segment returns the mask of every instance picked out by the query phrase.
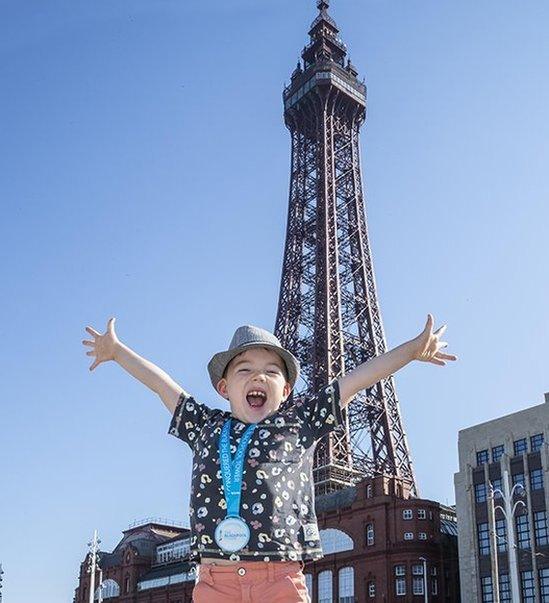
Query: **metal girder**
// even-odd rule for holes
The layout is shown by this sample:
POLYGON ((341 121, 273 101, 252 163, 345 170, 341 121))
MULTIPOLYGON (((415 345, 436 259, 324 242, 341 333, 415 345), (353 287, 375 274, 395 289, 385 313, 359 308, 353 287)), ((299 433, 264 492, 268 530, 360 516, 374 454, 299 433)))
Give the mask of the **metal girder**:
MULTIPOLYGON (((286 239, 275 332, 282 344, 298 357, 302 366, 302 374, 293 395, 310 395, 323 385, 363 362, 386 351, 387 347, 380 314, 366 223, 360 163, 359 130, 365 118, 364 106, 331 83, 310 87, 305 95, 285 111, 285 122, 292 136, 291 177, 286 239)), ((336 431, 318 443, 315 459, 315 480, 317 493, 325 493, 352 484, 369 475, 382 474, 400 477, 409 483, 413 495, 418 493, 392 376, 357 395, 347 407, 345 429, 336 431)))

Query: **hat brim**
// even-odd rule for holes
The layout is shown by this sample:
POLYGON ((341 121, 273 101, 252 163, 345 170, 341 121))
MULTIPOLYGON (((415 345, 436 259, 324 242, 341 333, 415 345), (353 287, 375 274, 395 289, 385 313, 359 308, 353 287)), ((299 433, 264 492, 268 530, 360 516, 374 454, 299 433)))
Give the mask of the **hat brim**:
POLYGON ((222 378, 225 370, 227 366, 233 358, 247 350, 253 348, 267 348, 277 353, 284 361, 288 374, 288 381, 293 388, 299 375, 300 367, 299 362, 296 357, 287 350, 281 347, 265 342, 249 342, 231 350, 219 352, 214 355, 208 364, 208 370, 212 384, 217 391, 217 385, 222 378))

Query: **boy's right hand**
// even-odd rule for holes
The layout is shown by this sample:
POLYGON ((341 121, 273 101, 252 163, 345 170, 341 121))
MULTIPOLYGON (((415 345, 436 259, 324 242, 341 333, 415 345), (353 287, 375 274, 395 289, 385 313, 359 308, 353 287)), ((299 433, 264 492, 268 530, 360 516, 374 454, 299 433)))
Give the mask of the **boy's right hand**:
POLYGON ((117 346, 120 344, 115 332, 114 327, 115 318, 110 318, 108 322, 106 334, 102 335, 88 325, 85 330, 94 337, 94 341, 86 340, 81 341, 85 345, 94 348, 86 353, 89 356, 94 356, 96 357, 93 363, 89 368, 90 371, 97 367, 101 363, 114 359, 117 346))

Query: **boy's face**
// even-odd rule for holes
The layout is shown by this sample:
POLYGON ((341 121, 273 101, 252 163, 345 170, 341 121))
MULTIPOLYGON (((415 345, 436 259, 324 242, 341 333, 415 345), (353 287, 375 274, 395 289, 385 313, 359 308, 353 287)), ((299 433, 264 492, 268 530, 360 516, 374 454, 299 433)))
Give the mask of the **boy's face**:
POLYGON ((225 376, 218 382, 217 389, 222 396, 229 400, 233 416, 246 423, 257 423, 276 412, 282 402, 286 400, 291 391, 291 386, 286 379, 285 365, 281 357, 275 352, 266 348, 258 348, 247 350, 232 359, 227 368, 225 376))

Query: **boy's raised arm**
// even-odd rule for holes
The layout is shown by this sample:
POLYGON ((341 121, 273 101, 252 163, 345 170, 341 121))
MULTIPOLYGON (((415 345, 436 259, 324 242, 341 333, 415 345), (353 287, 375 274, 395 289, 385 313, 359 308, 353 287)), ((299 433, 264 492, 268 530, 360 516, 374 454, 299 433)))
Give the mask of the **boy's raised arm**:
POLYGON ((83 344, 93 348, 86 355, 95 357, 93 364, 89 367, 90 371, 95 369, 98 365, 109 360, 113 360, 121 366, 131 375, 143 383, 158 395, 172 415, 175 410, 178 400, 183 390, 167 373, 149 361, 143 358, 121 342, 116 335, 114 327, 115 318, 111 318, 108 322, 107 331, 102 335, 91 327, 86 327, 86 331, 93 336, 94 340, 83 340, 83 344))
POLYGON ((415 338, 397 347, 358 366, 338 379, 341 401, 340 405, 344 408, 359 391, 366 389, 383 379, 393 374, 413 360, 428 362, 442 366, 446 364, 445 360, 457 360, 456 356, 443 353, 440 350, 449 344, 439 339, 446 329, 446 324, 433 333, 432 329, 434 321, 432 314, 428 314, 426 325, 422 333, 415 338))

